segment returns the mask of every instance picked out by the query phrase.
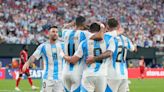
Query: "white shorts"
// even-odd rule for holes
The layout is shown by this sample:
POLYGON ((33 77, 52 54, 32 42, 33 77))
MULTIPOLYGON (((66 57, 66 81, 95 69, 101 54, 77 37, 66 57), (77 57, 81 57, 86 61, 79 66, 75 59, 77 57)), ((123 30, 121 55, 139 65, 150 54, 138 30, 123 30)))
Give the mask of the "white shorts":
POLYGON ((105 92, 105 90, 107 85, 106 81, 106 77, 102 76, 90 76, 82 78, 82 82, 81 91, 79 92, 105 92))
POLYGON ((77 75, 73 73, 69 72, 71 73, 63 74, 62 80, 64 85, 64 87, 66 92, 80 92, 81 76, 82 75, 77 75))
MULTIPOLYGON (((118 80, 114 80, 114 79, 107 79, 108 88, 109 87, 108 90, 112 90, 112 92, 127 92, 128 82, 127 79, 118 79, 118 80), (109 89, 109 88, 111 88, 109 89)), ((106 92, 111 92, 111 91, 106 91, 106 92)))
POLYGON ((42 87, 41 92, 64 92, 64 88, 61 80, 43 80, 42 85, 42 87))

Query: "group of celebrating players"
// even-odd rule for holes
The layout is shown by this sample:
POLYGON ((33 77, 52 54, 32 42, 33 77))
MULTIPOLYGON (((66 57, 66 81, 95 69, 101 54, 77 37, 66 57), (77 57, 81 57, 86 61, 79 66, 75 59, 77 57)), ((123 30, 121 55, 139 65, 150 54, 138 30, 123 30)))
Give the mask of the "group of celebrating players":
POLYGON ((92 22, 87 29, 85 23, 86 19, 82 16, 76 18, 75 22, 73 22, 64 26, 62 32, 62 40, 59 40, 58 33, 58 29, 56 26, 52 26, 49 31, 49 40, 39 45, 35 52, 30 57, 24 65, 22 70, 25 72, 29 68, 30 64, 41 57, 43 58, 44 64, 44 69, 42 85, 41 92, 127 92, 128 84, 127 68, 126 63, 126 58, 127 50, 134 51, 137 49, 132 43, 129 38, 122 35, 124 31, 120 26, 118 22, 115 18, 110 18, 105 25, 99 22, 92 22))

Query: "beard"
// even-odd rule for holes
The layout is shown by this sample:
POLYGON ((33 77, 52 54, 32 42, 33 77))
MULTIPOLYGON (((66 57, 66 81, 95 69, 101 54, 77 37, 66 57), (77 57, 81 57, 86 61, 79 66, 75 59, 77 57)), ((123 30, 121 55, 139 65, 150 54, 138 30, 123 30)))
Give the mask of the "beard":
POLYGON ((57 37, 55 37, 50 39, 53 41, 56 41, 57 39, 57 37))

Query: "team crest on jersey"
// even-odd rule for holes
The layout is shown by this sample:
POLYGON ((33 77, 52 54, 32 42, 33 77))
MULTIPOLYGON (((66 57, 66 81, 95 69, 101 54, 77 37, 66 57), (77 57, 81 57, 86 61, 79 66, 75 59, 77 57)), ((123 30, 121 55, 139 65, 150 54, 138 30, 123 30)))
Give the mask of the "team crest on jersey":
POLYGON ((77 38, 75 35, 74 40, 78 40, 78 36, 77 38))

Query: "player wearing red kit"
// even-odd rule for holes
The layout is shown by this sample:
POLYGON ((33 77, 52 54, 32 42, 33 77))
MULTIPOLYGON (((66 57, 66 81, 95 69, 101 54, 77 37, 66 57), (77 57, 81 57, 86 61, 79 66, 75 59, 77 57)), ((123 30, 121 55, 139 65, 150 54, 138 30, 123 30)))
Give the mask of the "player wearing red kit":
POLYGON ((139 60, 140 72, 140 78, 143 79, 144 77, 145 66, 144 57, 142 55, 140 62, 139 60))
POLYGON ((37 87, 33 86, 33 84, 32 80, 30 76, 29 69, 25 69, 27 70, 24 72, 22 70, 23 66, 27 60, 28 58, 28 51, 27 53, 28 49, 28 47, 29 46, 25 45, 24 44, 23 49, 20 53, 20 58, 19 71, 19 77, 16 81, 16 86, 15 90, 20 91, 19 87, 18 89, 19 83, 23 74, 25 74, 27 76, 28 80, 28 81, 30 84, 32 88, 33 89, 37 89, 37 87))

